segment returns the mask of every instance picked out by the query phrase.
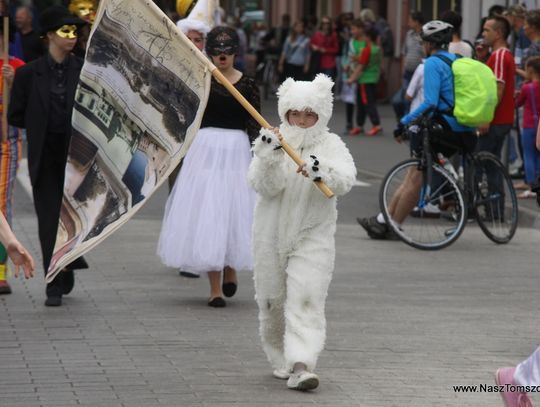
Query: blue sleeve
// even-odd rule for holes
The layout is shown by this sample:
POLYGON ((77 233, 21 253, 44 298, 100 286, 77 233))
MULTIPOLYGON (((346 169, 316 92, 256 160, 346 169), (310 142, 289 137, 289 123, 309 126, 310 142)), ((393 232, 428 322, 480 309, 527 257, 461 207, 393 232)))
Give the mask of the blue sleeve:
POLYGON ((290 46, 290 42, 288 37, 284 43, 282 52, 285 56, 287 58, 290 46))
POLYGON ((13 41, 9 43, 9 52, 8 50, 9 55, 13 56, 22 60, 25 61, 24 55, 23 53, 22 40, 20 35, 17 31, 14 41, 13 41))
POLYGON ((416 108, 416 109, 405 116, 400 120, 402 124, 407 125, 418 118, 426 111, 431 108, 437 108, 439 100, 441 81, 441 74, 438 62, 435 58, 429 58, 425 61, 424 72, 424 102, 416 108))

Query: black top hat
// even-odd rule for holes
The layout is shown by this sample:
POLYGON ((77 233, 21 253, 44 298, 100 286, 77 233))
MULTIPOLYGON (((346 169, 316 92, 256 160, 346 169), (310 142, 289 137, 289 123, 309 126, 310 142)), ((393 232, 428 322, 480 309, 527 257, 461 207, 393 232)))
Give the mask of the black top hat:
POLYGON ((50 6, 44 10, 41 14, 39 19, 40 27, 40 34, 44 35, 48 32, 55 31, 59 28, 65 25, 74 25, 81 26, 86 24, 87 22, 71 14, 68 9, 62 6, 50 6))

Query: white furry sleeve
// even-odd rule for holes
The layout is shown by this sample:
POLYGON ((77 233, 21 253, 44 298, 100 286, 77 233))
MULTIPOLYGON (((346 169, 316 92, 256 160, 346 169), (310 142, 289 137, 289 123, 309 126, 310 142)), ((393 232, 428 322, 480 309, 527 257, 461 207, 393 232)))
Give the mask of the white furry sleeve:
POLYGON ((336 134, 331 134, 326 143, 324 152, 317 156, 319 170, 315 173, 310 173, 310 177, 319 176, 336 195, 343 195, 350 191, 356 179, 356 167, 353 159, 348 149, 342 140, 336 134))
POLYGON ((270 162, 261 158, 254 156, 251 162, 248 172, 248 181, 252 188, 259 194, 269 198, 275 196, 284 189, 285 181, 285 176, 283 167, 280 162, 270 162))
POLYGON ((248 182, 256 192, 265 197, 272 197, 276 195, 284 188, 285 180, 285 176, 283 167, 284 155, 283 151, 278 146, 280 145, 275 135, 266 129, 261 129, 260 135, 255 141, 252 149, 254 156, 251 162, 248 172, 248 182), (269 136, 273 139, 268 143, 269 136))

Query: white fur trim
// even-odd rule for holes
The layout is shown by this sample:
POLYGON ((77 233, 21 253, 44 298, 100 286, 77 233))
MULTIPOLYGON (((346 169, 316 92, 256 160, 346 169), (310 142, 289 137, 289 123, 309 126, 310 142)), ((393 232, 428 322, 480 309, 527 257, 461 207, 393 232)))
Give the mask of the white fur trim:
POLYGON ((210 31, 210 27, 205 23, 199 20, 190 18, 181 19, 177 22, 177 26, 183 33, 187 35, 190 30, 197 31, 205 36, 210 31))
POLYGON ((291 78, 286 79, 279 88, 277 93, 279 98, 278 103, 278 112, 283 124, 287 123, 286 113, 291 110, 304 110, 308 109, 315 112, 319 117, 317 123, 310 129, 315 133, 319 133, 325 130, 332 114, 333 104, 333 96, 332 92, 333 82, 329 77, 323 74, 318 74, 313 81, 296 81, 291 78))
POLYGON ((276 134, 269 130, 264 128, 262 128, 259 133, 259 137, 255 140, 252 149, 253 153, 258 157, 265 160, 276 161, 280 161, 283 157, 283 151, 279 148, 281 145, 276 134), (269 143, 269 139, 271 142, 269 143))

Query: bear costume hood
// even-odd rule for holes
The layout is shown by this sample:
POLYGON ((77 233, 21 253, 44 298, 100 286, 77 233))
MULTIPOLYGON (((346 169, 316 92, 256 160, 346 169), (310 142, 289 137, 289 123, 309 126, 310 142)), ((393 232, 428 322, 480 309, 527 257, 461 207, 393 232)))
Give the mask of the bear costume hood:
POLYGON ((279 88, 277 93, 278 97, 278 113, 282 122, 280 129, 288 143, 294 148, 310 147, 317 144, 323 140, 328 133, 328 124, 332 114, 333 106, 333 99, 332 88, 334 84, 332 80, 326 75, 322 74, 318 74, 313 81, 296 81, 291 78, 286 79, 279 88), (318 120, 312 127, 305 129, 295 126, 289 124, 286 115, 289 110, 310 110, 314 112, 318 115, 318 120))

